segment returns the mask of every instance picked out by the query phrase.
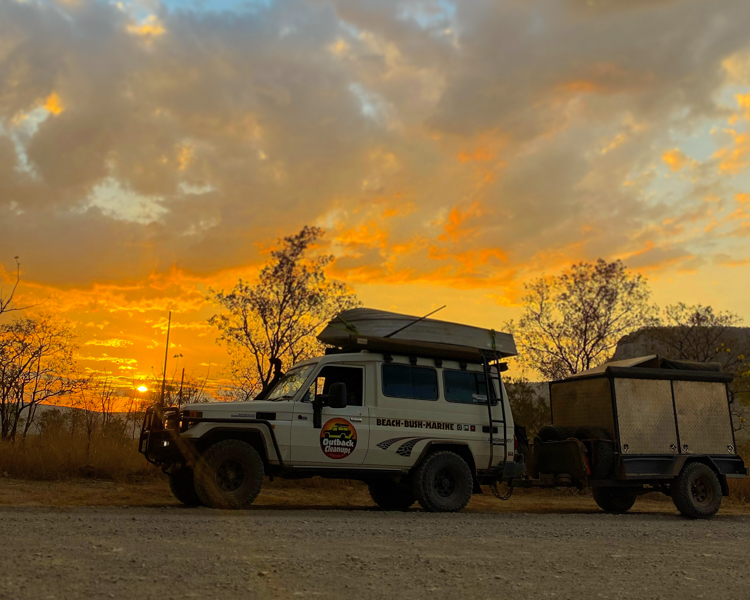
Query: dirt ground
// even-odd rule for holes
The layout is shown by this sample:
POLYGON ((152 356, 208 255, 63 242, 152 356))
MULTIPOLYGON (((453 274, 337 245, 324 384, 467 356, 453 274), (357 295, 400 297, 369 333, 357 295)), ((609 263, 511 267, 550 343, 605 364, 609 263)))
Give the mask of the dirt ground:
MULTIPOLYGON (((153 479, 140 483, 124 483, 87 479, 64 481, 34 481, 0 477, 0 506, 95 507, 182 507, 171 494, 166 479, 153 479)), ((272 483, 266 482, 254 506, 277 510, 301 509, 308 510, 340 508, 354 510, 375 509, 364 485, 355 482, 351 484, 327 481, 286 482, 278 481, 272 483)), ((510 513, 552 513, 600 512, 590 495, 575 492, 517 490, 508 502, 500 502, 485 488, 485 495, 474 495, 465 512, 510 513)), ((637 500, 633 512, 678 514, 673 504, 667 497, 654 494, 637 500)), ((750 515, 750 504, 731 501, 725 498, 720 515, 750 515)))
POLYGON ((0 480, 0 599, 63 598, 289 598, 299 597, 356 598, 622 598, 747 598, 747 541, 750 531, 750 511, 747 506, 729 504, 711 521, 689 521, 679 517, 670 502, 640 499, 631 514, 619 516, 603 515, 588 496, 519 493, 506 503, 490 497, 475 497, 466 512, 453 515, 428 514, 415 509, 407 513, 388 513, 374 509, 363 487, 352 485, 339 489, 268 486, 252 510, 236 512, 181 508, 173 501, 164 481, 133 485, 100 482, 30 482, 4 478, 0 480))

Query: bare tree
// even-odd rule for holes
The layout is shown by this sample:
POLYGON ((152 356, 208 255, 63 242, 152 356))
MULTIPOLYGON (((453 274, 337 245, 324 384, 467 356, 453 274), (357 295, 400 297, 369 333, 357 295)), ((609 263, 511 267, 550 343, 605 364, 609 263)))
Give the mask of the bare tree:
POLYGON ((656 343, 657 347, 670 357, 677 359, 704 362, 721 362, 723 370, 732 371, 744 360, 747 333, 743 336, 737 328, 742 322, 742 318, 736 314, 724 311, 716 312, 711 306, 697 305, 690 306, 683 303, 666 306, 659 327, 645 330, 641 334, 651 337, 656 343))
POLYGON ((271 259, 261 270, 257 281, 251 284, 242 280, 229 292, 212 292, 212 299, 225 311, 210 318, 210 323, 218 328, 220 335, 219 339, 226 344, 235 358, 232 365, 235 381, 247 395, 266 386, 273 377, 272 362, 279 359, 286 367, 321 350, 321 346, 314 336, 324 324, 339 312, 360 305, 355 295, 344 283, 329 280, 325 272, 335 259, 331 255, 321 255, 309 258, 307 254, 324 233, 321 228, 305 226, 299 233, 280 240, 280 247, 271 252, 271 259))
POLYGON ((75 348, 73 334, 68 324, 45 315, 31 318, 20 318, 0 327, 0 434, 3 439, 15 440, 22 422, 24 439, 34 420, 37 408, 40 404, 53 401, 72 392, 77 384, 72 375, 73 355, 75 348))
POLYGON ((581 263, 574 265, 558 276, 539 278, 526 285, 523 315, 517 324, 511 322, 506 325, 515 335, 520 347, 524 366, 534 369, 548 379, 559 379, 596 366, 609 358, 619 339, 628 333, 653 322, 657 308, 649 304, 650 294, 647 282, 643 276, 629 272, 621 261, 607 262, 600 258, 595 264, 581 263))
POLYGON ((0 286, 0 316, 4 313, 22 309, 13 307, 12 304, 13 299, 21 279, 20 272, 20 261, 17 255, 14 259, 16 264, 15 279, 9 292, 5 292, 4 288, 0 286))
POLYGON ((75 392, 71 397, 72 406, 80 417, 82 427, 87 440, 86 447, 86 456, 89 457, 92 438, 97 431, 103 432, 111 420, 114 395, 114 391, 111 380, 106 376, 102 378, 97 374, 90 374, 85 379, 80 380, 75 392))

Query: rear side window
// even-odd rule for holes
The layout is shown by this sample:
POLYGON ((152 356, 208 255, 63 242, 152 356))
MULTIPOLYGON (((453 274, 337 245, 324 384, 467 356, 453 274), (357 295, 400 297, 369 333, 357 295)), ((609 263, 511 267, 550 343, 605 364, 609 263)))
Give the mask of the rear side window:
POLYGON ((436 370, 431 368, 397 364, 384 364, 382 368, 383 382, 383 395, 390 397, 429 400, 438 400, 438 384, 436 370))
POLYGON ((444 370, 444 391, 445 397, 448 402, 473 404, 486 404, 487 400, 486 396, 487 392, 484 373, 479 372, 444 370))

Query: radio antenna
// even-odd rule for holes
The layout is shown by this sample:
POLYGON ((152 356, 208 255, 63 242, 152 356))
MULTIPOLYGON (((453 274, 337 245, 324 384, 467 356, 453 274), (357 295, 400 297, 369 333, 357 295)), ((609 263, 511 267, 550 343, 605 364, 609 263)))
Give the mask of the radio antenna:
POLYGON ((443 306, 431 312, 426 315, 415 320, 383 337, 389 338, 400 332, 417 323, 427 318, 445 308, 448 305, 443 305, 443 306))

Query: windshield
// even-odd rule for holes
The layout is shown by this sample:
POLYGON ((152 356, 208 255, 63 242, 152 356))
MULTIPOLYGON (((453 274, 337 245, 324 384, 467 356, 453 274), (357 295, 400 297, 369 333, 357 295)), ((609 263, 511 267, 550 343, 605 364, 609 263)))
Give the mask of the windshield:
POLYGON ((265 399, 273 401, 293 398, 302 386, 315 365, 310 363, 309 365, 293 368, 287 374, 282 377, 265 399))

